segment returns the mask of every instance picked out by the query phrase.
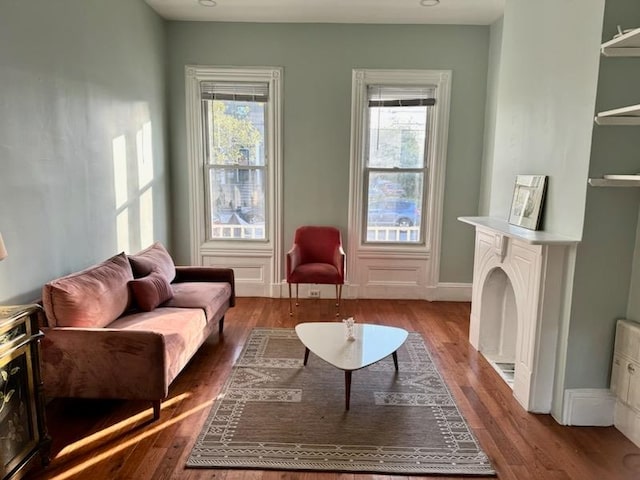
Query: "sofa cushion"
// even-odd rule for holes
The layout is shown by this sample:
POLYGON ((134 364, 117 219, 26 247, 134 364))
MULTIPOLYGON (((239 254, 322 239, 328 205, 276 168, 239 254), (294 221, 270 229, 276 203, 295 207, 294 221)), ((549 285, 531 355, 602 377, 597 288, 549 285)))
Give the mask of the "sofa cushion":
POLYGON ((155 243, 143 250, 135 254, 128 257, 132 267, 133 273, 136 278, 147 276, 153 271, 157 271, 161 272, 169 283, 173 281, 176 275, 175 265, 171 257, 163 245, 159 241, 155 243))
MULTIPOLYGON (((161 307, 149 312, 141 312, 122 316, 107 327, 111 329, 117 329, 123 336, 135 331, 151 332, 162 336, 164 344, 164 365, 165 383, 167 387, 183 368, 206 338, 210 335, 212 327, 207 324, 203 310, 199 309, 190 309, 161 307)), ((147 359, 141 358, 140 362, 149 370, 157 370, 159 366, 151 362, 155 359, 147 359)))
POLYGON ((228 302, 231 292, 231 288, 228 283, 198 282, 182 282, 172 284, 174 297, 164 304, 165 307, 194 308, 200 308, 205 311, 207 322, 211 320, 222 305, 228 302))
POLYGON ((43 304, 50 326, 81 327, 104 327, 120 316, 129 306, 131 297, 128 286, 128 281, 133 279, 132 270, 125 254, 121 253, 99 264, 78 272, 49 282, 43 288, 43 304))
POLYGON ((173 297, 173 291, 171 286, 164 276, 159 271, 155 271, 144 277, 132 280, 129 283, 135 301, 140 309, 144 311, 151 311, 160 305, 173 297))

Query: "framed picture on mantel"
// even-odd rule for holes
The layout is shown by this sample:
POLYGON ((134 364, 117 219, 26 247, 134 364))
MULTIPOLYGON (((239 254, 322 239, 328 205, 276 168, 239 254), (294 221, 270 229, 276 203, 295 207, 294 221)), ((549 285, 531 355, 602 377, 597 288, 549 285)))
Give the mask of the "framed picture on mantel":
POLYGON ((515 185, 508 223, 532 230, 538 230, 540 225, 547 181, 547 176, 543 175, 517 175, 515 185))

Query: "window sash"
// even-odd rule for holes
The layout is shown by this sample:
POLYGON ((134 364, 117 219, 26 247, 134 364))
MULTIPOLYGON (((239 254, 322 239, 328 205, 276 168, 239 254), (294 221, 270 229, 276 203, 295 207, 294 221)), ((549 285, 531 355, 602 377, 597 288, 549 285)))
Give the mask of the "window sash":
POLYGON ((420 146, 422 150, 420 158, 420 166, 401 166, 400 157, 393 157, 393 160, 397 160, 393 165, 385 166, 376 161, 376 157, 371 152, 372 117, 376 117, 378 124, 378 135, 387 131, 393 131, 385 128, 380 124, 381 120, 380 116, 382 112, 382 107, 377 107, 365 106, 366 131, 364 137, 364 156, 364 168, 391 168, 395 169, 418 168, 425 168, 428 164, 427 159, 429 143, 429 132, 431 119, 430 108, 424 108, 424 120, 425 128, 420 130, 421 134, 425 136, 420 146))
MULTIPOLYGON (((268 233, 269 217, 268 177, 269 173, 267 166, 251 166, 207 165, 205 171, 206 206, 207 218, 206 226, 207 230, 206 239, 210 241, 230 240, 248 242, 263 242, 269 240, 268 233), (244 201, 247 197, 238 196, 234 183, 224 183, 230 188, 215 190, 212 185, 212 176, 217 172, 223 172, 227 174, 237 173, 239 177, 247 177, 247 179, 262 178, 258 184, 248 184, 261 190, 261 197, 256 205, 248 204, 244 201), (254 229, 254 233, 238 237, 230 237, 223 234, 215 236, 214 230, 220 230, 220 226, 226 224, 215 222, 216 217, 219 220, 227 220, 226 225, 235 225, 245 223, 256 228, 258 222, 260 228, 254 229), (243 171, 247 175, 242 175, 243 171)), ((255 191, 251 192, 250 198, 253 198, 255 191)))
POLYGON ((363 106, 366 127, 364 137, 364 154, 362 169, 363 177, 362 228, 361 244, 366 245, 425 245, 427 220, 425 205, 428 194, 427 186, 430 124, 431 120, 430 109, 426 108, 424 123, 424 141, 418 165, 402 167, 399 158, 392 157, 388 165, 381 165, 377 161, 372 167, 371 142, 371 117, 375 114, 373 109, 385 107, 400 107, 431 106, 435 105, 435 88, 428 86, 406 86, 402 87, 381 85, 368 85, 367 90, 367 100, 363 106), (374 192, 372 182, 376 173, 398 178, 405 174, 413 174, 413 184, 419 184, 419 191, 408 192, 400 185, 391 186, 394 191, 383 190, 374 192))
MULTIPOLYGON (((212 151, 216 148, 217 136, 215 131, 211 132, 211 130, 216 128, 213 121, 214 114, 210 111, 213 107, 213 101, 202 101, 202 108, 204 151, 204 163, 214 165, 243 165, 238 158, 235 162, 227 163, 216 163, 218 156, 212 151)), ((267 131, 269 127, 268 122, 268 103, 263 107, 263 121, 261 133, 263 137, 262 148, 262 153, 257 160, 260 163, 247 163, 251 165, 266 165, 268 157, 268 136, 267 131)), ((252 103, 243 100, 242 103, 252 103)))
POLYGON ((387 245, 391 244, 406 245, 424 245, 426 234, 427 219, 423 216, 426 193, 426 172, 421 169, 412 169, 408 171, 371 169, 365 169, 363 177, 364 196, 362 223, 362 245, 387 245), (403 197, 392 191, 379 190, 377 195, 372 192, 372 173, 381 173, 397 176, 410 172, 414 177, 414 182, 419 184, 419 199, 412 196, 403 197))

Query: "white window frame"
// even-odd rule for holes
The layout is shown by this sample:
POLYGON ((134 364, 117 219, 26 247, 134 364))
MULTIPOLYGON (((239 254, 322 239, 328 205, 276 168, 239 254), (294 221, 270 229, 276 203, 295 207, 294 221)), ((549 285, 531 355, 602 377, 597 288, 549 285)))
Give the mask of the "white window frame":
POLYGON ((283 160, 282 133, 283 129, 282 110, 282 67, 224 67, 187 65, 185 71, 187 155, 189 174, 190 255, 192 264, 197 265, 206 264, 205 257, 255 259, 257 265, 261 262, 269 262, 261 272, 271 271, 267 278, 263 278, 265 285, 264 293, 269 295, 271 290, 279 286, 278 279, 282 277, 280 255, 282 240, 282 166, 283 160), (266 130, 265 146, 268 181, 266 187, 266 240, 250 241, 239 239, 219 239, 207 240, 206 199, 206 180, 204 176, 204 137, 202 115, 200 85, 201 81, 222 82, 266 82, 269 86, 269 99, 266 106, 266 130))
MULTIPOLYGON (((397 260, 418 263, 427 261, 428 266, 419 273, 420 278, 413 287, 420 288, 435 287, 438 283, 440 260, 440 247, 447 149, 451 83, 451 70, 392 70, 354 69, 352 75, 351 141, 350 166, 348 267, 349 280, 356 290, 353 294, 367 294, 366 288, 358 292, 358 287, 363 288, 369 277, 366 273, 358 275, 363 264, 372 259, 379 264, 373 268, 385 268, 384 262, 397 260), (364 183, 366 155, 368 101, 367 91, 368 85, 411 86, 434 86, 436 102, 431 108, 428 137, 430 146, 425 154, 427 170, 425 181, 426 211, 422 218, 425 230, 424 240, 421 244, 401 243, 386 244, 366 242, 366 223, 364 219, 366 204, 364 183)), ((389 273, 389 283, 393 283, 393 273, 389 273)), ((388 265, 389 272, 396 268, 388 265)))

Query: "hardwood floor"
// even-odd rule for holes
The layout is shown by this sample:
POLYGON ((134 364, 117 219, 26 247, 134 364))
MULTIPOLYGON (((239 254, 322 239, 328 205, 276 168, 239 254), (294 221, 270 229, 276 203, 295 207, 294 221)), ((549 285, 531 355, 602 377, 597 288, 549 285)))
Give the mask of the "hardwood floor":
MULTIPOLYGON (((44 470, 32 472, 29 478, 58 479, 123 479, 314 480, 379 480, 401 478, 396 476, 293 472, 184 469, 185 461, 213 402, 220 390, 252 327, 293 327, 299 321, 321 321, 334 318, 335 308, 330 300, 303 300, 292 318, 288 314, 288 299, 239 298, 237 306, 227 313, 223 338, 211 336, 172 385, 168 399, 163 402, 160 421, 151 422, 152 406, 143 402, 109 401, 53 400, 47 407, 49 430, 53 439, 51 464, 44 470)), ((422 334, 459 407, 497 471, 500 479, 532 479, 555 480, 566 479, 595 480, 640 479, 640 450, 614 428, 562 427, 549 416, 526 413, 515 401, 511 391, 487 362, 467 342, 470 307, 468 303, 387 300, 346 300, 343 305, 341 317, 354 316, 358 322, 389 324, 422 334)))

